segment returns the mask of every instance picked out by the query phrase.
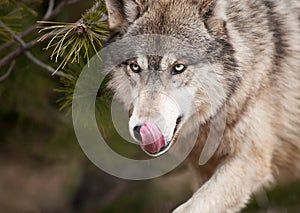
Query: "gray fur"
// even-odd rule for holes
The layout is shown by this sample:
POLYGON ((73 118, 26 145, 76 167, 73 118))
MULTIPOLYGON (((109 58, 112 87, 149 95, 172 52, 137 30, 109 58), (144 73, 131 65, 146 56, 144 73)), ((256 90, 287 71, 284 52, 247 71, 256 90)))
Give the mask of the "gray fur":
MULTIPOLYGON (((178 130, 178 134, 187 135, 196 128, 201 129, 196 146, 190 156, 190 167, 193 171, 197 185, 194 197, 175 210, 175 212, 213 212, 237 212, 244 207, 253 193, 277 180, 285 181, 292 178, 299 179, 300 175, 300 15, 300 1, 296 0, 283 1, 267 0, 248 1, 234 0, 164 0, 160 1, 152 0, 113 0, 106 0, 110 17, 109 23, 111 28, 112 36, 116 35, 120 38, 146 34, 158 34, 170 36, 190 42, 193 46, 205 53, 205 60, 210 66, 214 66, 218 84, 222 86, 225 92, 224 96, 216 97, 216 101, 210 105, 190 70, 177 77, 167 77, 167 69, 158 71, 161 67, 161 59, 150 59, 147 69, 152 77, 150 81, 145 81, 150 76, 128 74, 127 68, 122 66, 112 72, 112 80, 109 86, 114 89, 124 103, 135 115, 135 110, 139 110, 139 116, 143 118, 143 113, 148 113, 148 119, 151 114, 146 108, 150 102, 154 109, 159 111, 162 103, 155 95, 159 89, 167 92, 166 88, 174 88, 170 84, 176 84, 176 88, 190 88, 198 89, 193 100, 186 100, 196 110, 188 117, 184 117, 182 127, 178 130), (205 165, 199 167, 198 160, 206 139, 211 119, 219 116, 217 112, 226 107, 226 127, 221 144, 212 159, 205 165), (156 90, 151 98, 141 100, 138 106, 134 106, 130 95, 133 87, 142 92, 145 87, 155 90, 149 84, 155 85, 156 90)), ((203 63, 200 67, 204 68, 208 65, 203 63)), ((197 76, 201 71, 195 71, 197 76)))

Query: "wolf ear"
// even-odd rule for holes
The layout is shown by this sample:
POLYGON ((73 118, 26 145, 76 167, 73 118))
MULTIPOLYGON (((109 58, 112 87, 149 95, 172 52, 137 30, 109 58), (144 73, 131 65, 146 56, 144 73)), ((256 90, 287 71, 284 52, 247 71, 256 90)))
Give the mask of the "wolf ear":
POLYGON ((194 0, 194 2, 197 2, 199 6, 200 15, 202 16, 206 27, 210 33, 216 36, 222 37, 226 36, 226 11, 226 0, 194 0))
POLYGON ((194 3, 199 5, 199 9, 200 13, 202 16, 206 16, 207 13, 211 13, 214 8, 216 4, 216 1, 218 0, 193 0, 194 3))
POLYGON ((138 18, 142 13, 144 9, 143 6, 143 1, 141 0, 105 0, 106 5, 108 13, 108 16, 109 28, 112 34, 121 33, 125 32, 128 26, 138 18))

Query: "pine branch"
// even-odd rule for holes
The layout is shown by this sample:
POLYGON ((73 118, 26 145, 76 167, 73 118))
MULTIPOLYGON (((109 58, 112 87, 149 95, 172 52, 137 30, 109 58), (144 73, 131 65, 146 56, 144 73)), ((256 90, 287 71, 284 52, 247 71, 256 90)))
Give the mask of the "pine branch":
MULTIPOLYGON (((29 15, 33 16, 37 16, 37 12, 33 9, 32 8, 41 4, 42 0, 2 0, 0 4, 0 20, 1 20, 14 31, 18 31, 22 26, 21 22, 23 18, 29 15)), ((5 42, 10 40, 12 39, 10 35, 0 27, 0 36, 1 34, 0 40, 5 42)))
MULTIPOLYGON (((48 8, 43 18, 43 21, 37 23, 35 26, 31 27, 20 34, 17 34, 2 22, 0 26, 4 27, 9 34, 14 40, 5 45, 0 46, 0 51, 2 47, 4 49, 16 43, 20 44, 20 47, 15 50, 4 57, 0 59, 0 69, 12 62, 19 56, 23 54, 34 63, 46 70, 57 75, 62 76, 61 81, 63 86, 55 91, 64 93, 64 96, 58 101, 61 110, 64 109, 70 109, 69 107, 72 103, 74 89, 80 72, 71 70, 70 68, 81 68, 84 64, 89 62, 90 57, 95 54, 102 48, 103 42, 108 36, 107 21, 106 8, 103 0, 98 0, 91 9, 87 10, 78 21, 74 23, 64 23, 45 21, 49 20, 61 10, 65 4, 77 2, 78 0, 69 1, 71 0, 60 1, 62 2, 54 8, 54 1, 49 0, 48 8), (51 58, 60 63, 60 64, 56 70, 41 61, 30 53, 30 49, 32 48, 41 42, 49 39, 49 43, 45 49, 52 49, 52 53, 51 58), (32 40, 27 43, 22 39, 25 37, 35 31, 37 26, 41 28, 40 32, 49 31, 38 40, 32 40), (62 68, 65 72, 59 72, 62 68), (42 26, 46 24, 48 26, 42 26), (74 65, 71 63, 77 63, 74 65)), ((4 76, 4 79, 10 74, 13 67, 11 63, 11 66, 4 76)))
POLYGON ((18 56, 22 55, 25 51, 29 50, 38 44, 38 41, 34 40, 33 41, 26 43, 26 45, 21 48, 16 49, 16 50, 2 58, 1 60, 0 58, 0 70, 7 65, 17 58, 18 56))
POLYGON ((50 30, 50 32, 41 37, 40 41, 51 38, 50 41, 45 49, 47 50, 53 48, 51 59, 57 62, 61 57, 63 59, 57 69, 57 70, 64 69, 68 63, 78 63, 84 60, 88 63, 90 58, 92 54, 96 54, 102 47, 103 40, 108 36, 107 24, 106 19, 106 9, 105 4, 103 0, 98 0, 93 7, 84 14, 81 19, 74 23, 48 22, 42 21, 38 23, 48 24, 51 26, 42 27, 41 32, 50 30))
POLYGON ((53 11, 55 2, 55 0, 49 0, 48 3, 48 8, 45 15, 44 14, 43 20, 44 20, 48 19, 51 15, 53 11))
MULTIPOLYGON (((17 57, 21 55, 35 46, 40 42, 51 38, 50 43, 57 39, 64 39, 57 43, 57 48, 53 50, 52 59, 55 55, 56 62, 61 57, 65 56, 59 67, 57 69, 62 69, 69 63, 77 63, 85 58, 88 63, 91 54, 96 54, 102 46, 102 40, 108 36, 106 18, 106 9, 104 1, 101 0, 96 2, 94 6, 84 14, 82 18, 75 23, 63 23, 63 25, 53 22, 42 21, 25 31, 19 36, 21 39, 32 33, 35 29, 35 27, 41 27, 41 25, 46 23, 51 24, 54 26, 43 27, 41 31, 48 30, 52 30, 37 41, 35 40, 29 42, 22 47, 17 49, 4 57, 0 61, 0 70, 17 57), (70 48, 70 51, 67 49, 70 48)), ((64 5, 78 2, 78 0, 64 0, 52 11, 52 14, 45 12, 51 15, 45 15, 44 18, 49 19, 55 15, 62 9, 64 5)), ((0 47, 0 51, 15 43, 11 41, 0 47)), ((47 11, 51 11, 51 4, 50 1, 47 11)), ((52 46, 48 44, 47 49, 51 48, 52 46)))
MULTIPOLYGON (((63 8, 67 5, 74 4, 80 1, 81 0, 62 0, 53 10, 52 5, 54 1, 55 0, 49 0, 48 7, 48 8, 42 20, 43 21, 47 21, 52 19, 53 18, 62 11, 63 8)), ((23 31, 24 32, 20 33, 19 37, 23 39, 24 38, 36 31, 38 30, 36 29, 42 25, 38 23, 23 31)), ((15 44, 15 40, 11 40, 0 46, 0 52, 4 51, 6 49, 15 44)), ((18 50, 15 51, 15 52, 11 57, 16 57, 20 55, 19 53, 18 55, 18 50)), ((0 61, 0 70, 2 66, 0 61)), ((8 58, 9 60, 10 58, 10 57, 8 58)), ((8 61, 7 65, 9 63, 8 61)), ((34 46, 30 47, 31 48, 34 46)))
POLYGON ((55 60, 55 62, 61 62, 56 70, 62 70, 73 77, 73 79, 62 78, 61 82, 63 86, 55 90, 56 91, 64 94, 62 98, 58 100, 60 106, 60 110, 66 110, 70 113, 70 106, 72 105, 74 89, 80 72, 76 71, 71 71, 72 66, 69 66, 74 63, 79 64, 79 68, 83 64, 88 63, 91 56, 98 53, 98 51, 102 48, 103 42, 108 36, 106 7, 103 0, 98 0, 93 7, 83 14, 81 19, 74 23, 50 22, 38 22, 40 23, 49 25, 42 28, 39 32, 50 31, 40 38, 40 42, 46 39, 51 39, 45 49, 47 50, 52 49, 51 59, 55 60))
MULTIPOLYGON (((29 50, 27 50, 26 52, 25 50, 25 55, 32 61, 39 66, 54 74, 62 77, 71 78, 71 76, 65 74, 60 72, 56 72, 53 68, 45 64, 31 54, 29 50)), ((0 26, 1 26, 20 44, 22 48, 26 48, 26 46, 27 44, 17 35, 8 27, 1 21, 0 22, 0 26)))
POLYGON ((9 68, 8 69, 8 70, 5 74, 0 77, 0 82, 6 80, 4 79, 8 78, 12 71, 15 65, 15 61, 15 60, 11 62, 13 63, 11 63, 9 68))

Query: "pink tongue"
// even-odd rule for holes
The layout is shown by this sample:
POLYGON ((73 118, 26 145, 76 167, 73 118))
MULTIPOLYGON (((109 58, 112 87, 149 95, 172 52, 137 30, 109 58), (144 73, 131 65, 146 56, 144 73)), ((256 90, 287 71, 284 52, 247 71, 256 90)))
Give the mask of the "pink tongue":
POLYGON ((142 139, 142 147, 148 152, 152 154, 158 153, 161 149, 163 147, 167 145, 165 139, 165 138, 160 129, 155 123, 151 122, 147 122, 141 127, 140 132, 142 139))

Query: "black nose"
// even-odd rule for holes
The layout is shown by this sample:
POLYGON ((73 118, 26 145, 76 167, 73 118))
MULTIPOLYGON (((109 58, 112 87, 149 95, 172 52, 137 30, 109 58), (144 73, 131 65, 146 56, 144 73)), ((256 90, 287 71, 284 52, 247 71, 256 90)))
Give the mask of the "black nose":
POLYGON ((138 141, 142 141, 142 136, 141 138, 140 130, 142 126, 136 126, 133 128, 133 132, 135 137, 138 141))

